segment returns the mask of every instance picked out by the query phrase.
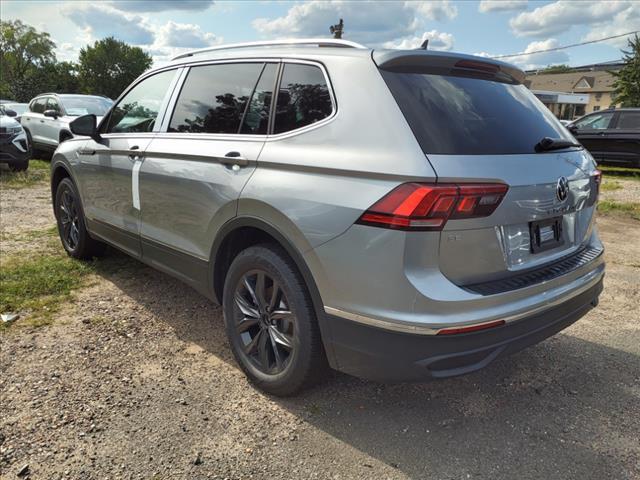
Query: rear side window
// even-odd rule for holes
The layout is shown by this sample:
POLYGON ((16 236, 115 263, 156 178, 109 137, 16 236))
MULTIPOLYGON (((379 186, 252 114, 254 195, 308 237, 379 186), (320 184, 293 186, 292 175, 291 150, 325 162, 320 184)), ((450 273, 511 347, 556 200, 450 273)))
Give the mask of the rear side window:
POLYGON ((47 99, 45 98, 39 98, 34 101, 31 105, 30 110, 35 113, 44 113, 47 99))
POLYGON ((292 64, 285 64, 280 84, 277 101, 275 117, 274 133, 282 133, 303 127, 312 124, 330 116, 333 109, 329 89, 322 71, 319 67, 305 64, 292 64))
POLYGON ((640 111, 636 112, 621 112, 616 129, 640 129, 640 111))
POLYGON ((583 118, 575 122, 575 126, 580 130, 603 130, 608 128, 610 123, 613 118, 613 112, 606 112, 604 113, 594 114, 583 118))
POLYGON ((534 146, 544 137, 566 139, 572 141, 572 137, 553 115, 524 85, 503 83, 492 80, 432 74, 380 71, 409 124, 423 151, 427 154, 483 155, 490 154, 516 154, 535 153, 534 146))
POLYGON ((185 81, 177 101, 175 109, 169 125, 168 132, 209 133, 222 133, 233 134, 238 133, 247 104, 265 64, 259 63, 234 63, 192 67, 185 81))

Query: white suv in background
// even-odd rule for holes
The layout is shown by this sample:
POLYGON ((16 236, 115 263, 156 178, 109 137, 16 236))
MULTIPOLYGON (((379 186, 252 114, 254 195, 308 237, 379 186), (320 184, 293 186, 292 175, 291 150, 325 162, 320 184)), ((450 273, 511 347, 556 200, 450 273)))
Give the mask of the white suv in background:
POLYGON ((99 118, 105 115, 113 103, 111 99, 102 96, 46 93, 35 97, 29 104, 29 109, 21 116, 21 122, 32 145, 34 150, 43 150, 53 152, 59 144, 73 136, 69 127, 69 123, 80 115, 92 114, 99 118))

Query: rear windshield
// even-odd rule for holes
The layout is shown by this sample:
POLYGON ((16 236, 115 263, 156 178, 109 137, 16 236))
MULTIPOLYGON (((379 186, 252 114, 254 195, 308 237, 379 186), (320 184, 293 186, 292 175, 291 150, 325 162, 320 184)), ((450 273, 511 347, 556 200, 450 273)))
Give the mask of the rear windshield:
POLYGON ((544 137, 559 138, 575 141, 549 110, 523 85, 515 85, 474 78, 415 73, 400 73, 380 70, 425 154, 449 154, 466 155, 535 153, 534 146, 544 137))

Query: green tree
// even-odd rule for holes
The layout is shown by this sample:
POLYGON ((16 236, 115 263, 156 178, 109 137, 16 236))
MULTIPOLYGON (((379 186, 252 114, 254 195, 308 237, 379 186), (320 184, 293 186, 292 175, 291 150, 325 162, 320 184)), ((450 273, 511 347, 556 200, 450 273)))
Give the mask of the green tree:
POLYGON ((557 65, 551 65, 539 71, 539 73, 551 74, 571 72, 572 71, 571 67, 565 64, 559 64, 557 65))
POLYGON ((613 85, 614 88, 612 105, 621 104, 622 107, 640 107, 640 39, 636 33, 633 39, 628 39, 628 45, 631 50, 622 50, 625 65, 622 69, 616 72, 610 72, 615 78, 613 85))
POLYGON ((114 99, 136 78, 151 66, 152 58, 139 47, 133 47, 112 37, 95 42, 93 46, 88 45, 80 50, 78 70, 81 90, 85 93, 92 94, 102 94, 114 99))
POLYGON ((42 77, 43 69, 55 63, 56 59, 54 52, 55 44, 50 38, 49 33, 39 32, 34 28, 19 21, 0 21, 0 97, 22 102, 28 101, 34 96, 42 92, 42 77))

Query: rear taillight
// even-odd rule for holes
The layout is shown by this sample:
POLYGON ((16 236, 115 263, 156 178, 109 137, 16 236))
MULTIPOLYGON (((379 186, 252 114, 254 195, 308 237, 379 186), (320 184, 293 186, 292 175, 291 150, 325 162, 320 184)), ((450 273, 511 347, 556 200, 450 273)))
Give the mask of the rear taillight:
POLYGON ((485 217, 493 213, 504 197, 508 189, 506 184, 439 184, 407 183, 398 186, 368 209, 359 219, 357 223, 366 225, 403 230, 441 230, 449 218, 458 219, 485 217))
POLYGON ((596 201, 599 194, 602 178, 602 173, 600 170, 596 170, 590 174, 593 180, 594 186, 595 184, 596 194, 596 201))

